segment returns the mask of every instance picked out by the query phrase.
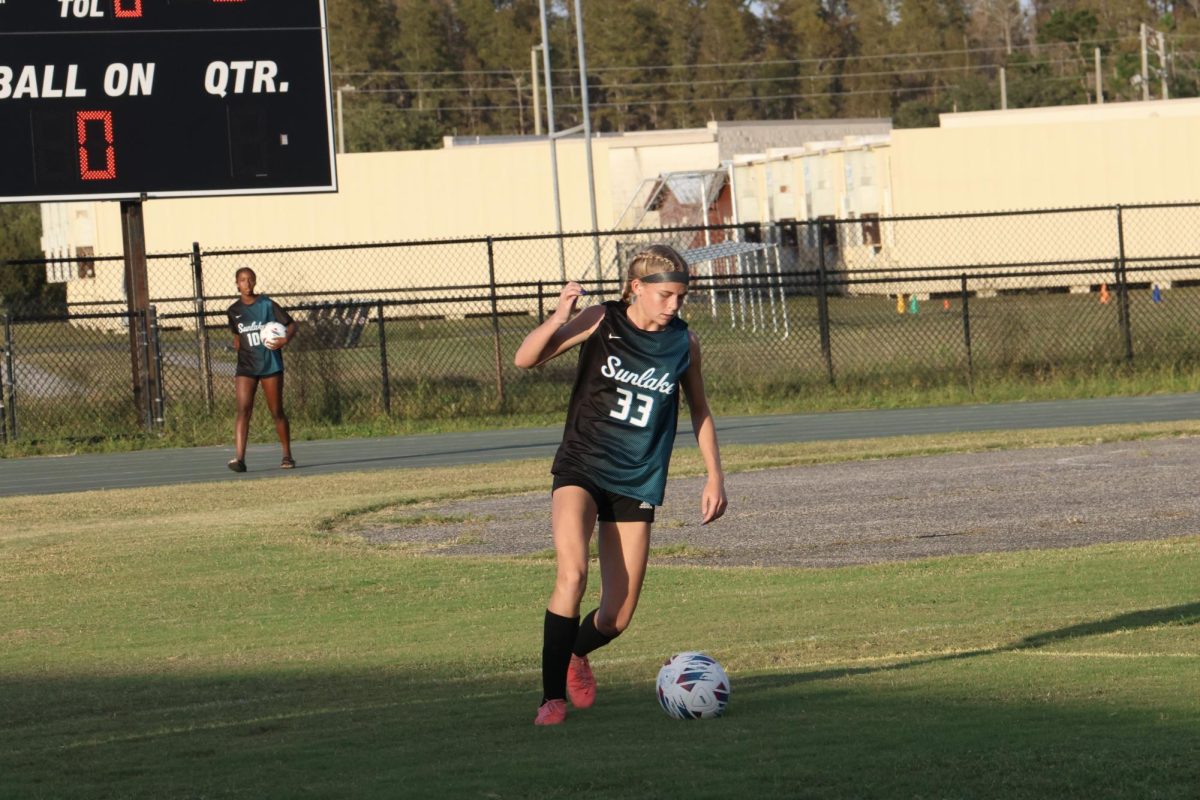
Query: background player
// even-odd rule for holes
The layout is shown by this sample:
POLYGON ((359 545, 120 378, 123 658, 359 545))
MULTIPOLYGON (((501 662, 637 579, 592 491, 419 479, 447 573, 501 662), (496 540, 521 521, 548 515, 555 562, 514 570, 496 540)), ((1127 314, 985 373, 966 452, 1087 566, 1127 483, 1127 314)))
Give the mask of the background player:
POLYGON ((572 318, 582 287, 573 281, 562 289, 556 311, 524 339, 513 360, 518 367, 534 368, 582 343, 563 439, 553 464, 552 525, 558 572, 545 615, 543 650, 543 697, 534 724, 551 725, 565 721, 567 693, 576 708, 586 708, 594 702, 595 682, 587 656, 627 629, 635 610, 644 578, 655 506, 661 505, 676 431, 679 386, 687 397, 693 427, 708 473, 700 504, 702 525, 722 516, 727 504, 715 426, 705 395, 699 341, 678 316, 688 288, 689 272, 685 260, 668 245, 653 245, 633 256, 621 300, 588 307, 572 318), (579 607, 587 584, 589 544, 598 519, 600 523, 599 555, 602 585, 600 604, 580 622, 579 607))
POLYGON ((235 458, 226 465, 235 472, 246 472, 245 452, 257 386, 261 384, 282 448, 281 468, 290 469, 296 466, 290 450, 290 426, 283 407, 284 369, 281 349, 296 336, 296 324, 286 310, 267 296, 255 294, 256 273, 248 267, 242 267, 235 272, 239 298, 227 310, 229 328, 233 335, 237 359, 235 378, 237 411, 235 426, 235 458), (261 328, 271 320, 286 325, 287 337, 264 344, 260 335, 261 328))

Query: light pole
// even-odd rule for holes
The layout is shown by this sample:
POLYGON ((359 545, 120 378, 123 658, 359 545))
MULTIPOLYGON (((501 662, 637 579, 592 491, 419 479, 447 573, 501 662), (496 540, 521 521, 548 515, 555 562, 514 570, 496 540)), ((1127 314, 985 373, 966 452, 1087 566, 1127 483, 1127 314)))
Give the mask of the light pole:
POLYGON ((535 136, 541 136, 541 105, 538 98, 539 88, 539 83, 537 61, 537 53, 541 48, 540 44, 531 47, 531 55, 532 104, 534 114, 535 136))
POLYGON ((583 18, 581 8, 581 0, 575 0, 576 33, 579 65, 585 151, 590 213, 597 285, 597 291, 602 292, 601 262, 598 239, 598 228, 593 167, 592 146, 592 132, 590 120, 589 100, 583 28, 583 18))
POLYGON ((353 92, 357 89, 351 85, 344 85, 336 88, 336 107, 338 134, 337 141, 337 154, 345 153, 343 109, 343 92, 353 92))
POLYGON ((541 46, 545 79, 545 91, 547 110, 547 128, 550 146, 553 195, 554 206, 560 265, 560 276, 562 281, 566 283, 565 258, 559 189, 552 85, 550 66, 549 42, 545 0, 539 0, 542 41, 541 46))

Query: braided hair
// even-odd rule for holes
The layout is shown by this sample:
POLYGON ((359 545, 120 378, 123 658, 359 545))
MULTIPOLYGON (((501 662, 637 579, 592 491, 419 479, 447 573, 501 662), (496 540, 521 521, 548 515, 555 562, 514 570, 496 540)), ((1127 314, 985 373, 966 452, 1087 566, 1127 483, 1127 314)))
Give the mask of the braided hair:
POLYGON ((682 275, 682 281, 686 283, 689 270, 687 262, 673 247, 663 244, 653 244, 638 252, 630 262, 621 297, 627 304, 633 295, 632 284, 633 279, 644 280, 649 276, 661 273, 678 273, 682 275))

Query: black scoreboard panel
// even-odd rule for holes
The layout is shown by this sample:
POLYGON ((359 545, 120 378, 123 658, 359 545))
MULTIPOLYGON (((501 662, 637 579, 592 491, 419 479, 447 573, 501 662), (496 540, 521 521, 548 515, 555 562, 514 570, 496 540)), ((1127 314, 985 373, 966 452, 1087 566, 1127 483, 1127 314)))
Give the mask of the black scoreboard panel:
POLYGON ((60 200, 327 191, 336 191, 326 33, 323 0, 0 0, 0 201, 60 200))

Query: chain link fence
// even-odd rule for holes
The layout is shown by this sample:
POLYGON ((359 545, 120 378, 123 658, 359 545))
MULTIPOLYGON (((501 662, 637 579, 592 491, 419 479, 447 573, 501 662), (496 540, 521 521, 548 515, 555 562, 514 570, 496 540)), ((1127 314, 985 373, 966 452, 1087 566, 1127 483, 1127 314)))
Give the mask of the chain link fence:
POLYGON ((709 394, 735 400, 792 396, 825 386, 944 385, 1145 365, 1191 368, 1200 358, 1195 332, 1200 315, 1200 203, 943 216, 837 219, 582 234, 488 237, 461 240, 239 250, 204 249, 149 256, 150 312, 131 314, 126 305, 124 263, 118 256, 32 262, 67 285, 66 307, 3 308, 0 368, 0 439, 105 438, 221 414, 232 419, 235 358, 224 312, 236 298, 235 271, 247 265, 257 272, 258 289, 289 309, 301 330, 286 352, 288 413, 294 421, 324 424, 363 422, 386 415, 426 419, 562 410, 571 383, 575 361, 567 357, 534 371, 517 370, 511 358, 525 335, 552 310, 564 278, 582 281, 590 303, 619 297, 622 270, 632 252, 650 242, 670 242, 691 261, 694 275, 684 316, 703 342, 709 394))

